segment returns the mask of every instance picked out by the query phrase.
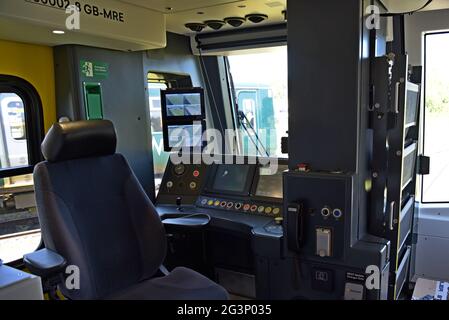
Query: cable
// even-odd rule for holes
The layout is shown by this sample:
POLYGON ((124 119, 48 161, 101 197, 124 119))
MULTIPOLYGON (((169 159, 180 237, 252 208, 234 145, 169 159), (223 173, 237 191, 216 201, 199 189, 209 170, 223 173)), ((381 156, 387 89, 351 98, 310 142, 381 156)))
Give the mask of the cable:
POLYGON ((399 13, 386 13, 379 15, 382 17, 390 17, 404 15, 411 15, 420 11, 421 11, 430 5, 433 1, 434 0, 428 0, 423 6, 415 10, 407 12, 399 13))

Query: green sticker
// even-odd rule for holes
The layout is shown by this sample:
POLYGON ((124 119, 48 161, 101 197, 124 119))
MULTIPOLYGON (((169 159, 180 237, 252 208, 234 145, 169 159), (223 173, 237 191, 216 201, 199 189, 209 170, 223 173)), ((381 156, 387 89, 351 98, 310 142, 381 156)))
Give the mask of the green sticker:
POLYGON ((84 60, 80 60, 80 65, 81 73, 84 77, 94 79, 104 79, 108 78, 109 72, 109 63, 90 61, 84 60))

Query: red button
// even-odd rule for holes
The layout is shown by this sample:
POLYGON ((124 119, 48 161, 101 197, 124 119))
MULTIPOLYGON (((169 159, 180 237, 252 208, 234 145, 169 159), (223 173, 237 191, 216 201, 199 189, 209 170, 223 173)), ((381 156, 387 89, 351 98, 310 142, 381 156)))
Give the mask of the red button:
POLYGON ((200 173, 198 170, 196 170, 193 172, 193 176, 196 178, 199 177, 200 173))

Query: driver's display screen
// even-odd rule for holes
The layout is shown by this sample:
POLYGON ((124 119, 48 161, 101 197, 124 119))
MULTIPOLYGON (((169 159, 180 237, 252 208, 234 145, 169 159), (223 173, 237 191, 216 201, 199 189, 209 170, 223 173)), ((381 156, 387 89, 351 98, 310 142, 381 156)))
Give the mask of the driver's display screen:
POLYGON ((256 196, 263 197, 277 198, 279 199, 283 198, 283 172, 289 168, 286 166, 279 166, 277 172, 273 174, 271 170, 266 168, 259 168, 259 178, 256 190, 256 196))
POLYGON ((214 191, 230 192, 237 193, 241 193, 245 192, 245 188, 247 184, 246 181, 250 169, 250 165, 227 165, 223 164, 218 166, 213 184, 214 191))

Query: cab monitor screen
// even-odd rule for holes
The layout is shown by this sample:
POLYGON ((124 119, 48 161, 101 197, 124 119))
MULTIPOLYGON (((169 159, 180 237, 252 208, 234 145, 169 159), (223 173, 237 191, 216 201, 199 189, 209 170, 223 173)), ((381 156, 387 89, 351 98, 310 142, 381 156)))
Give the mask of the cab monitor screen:
POLYGON ((259 168, 259 178, 256 189, 255 195, 259 197, 266 197, 270 198, 283 199, 283 171, 287 170, 289 166, 283 165, 279 165, 277 171, 273 173, 271 169, 263 167, 259 168))
POLYGON ((203 138, 204 127, 201 121, 193 124, 185 125, 168 125, 168 146, 170 149, 177 148, 189 148, 202 147, 203 143, 202 136, 203 138))
POLYGON ((189 88, 187 89, 170 89, 161 91, 161 101, 163 116, 168 119, 178 120, 189 119, 194 120, 192 119, 200 120, 204 119, 205 115, 204 90, 201 88, 189 88))
POLYGON ((251 165, 230 165, 222 164, 218 165, 212 183, 209 188, 212 191, 216 193, 235 194, 249 194, 250 183, 251 177, 254 172, 252 169, 251 165))
POLYGON ((180 150, 187 148, 201 148, 204 146, 203 137, 205 130, 205 109, 204 90, 201 88, 185 88, 183 89, 173 89, 161 90, 162 125, 163 125, 164 150, 169 152, 176 148, 180 150))

